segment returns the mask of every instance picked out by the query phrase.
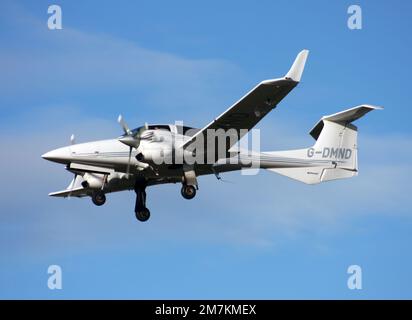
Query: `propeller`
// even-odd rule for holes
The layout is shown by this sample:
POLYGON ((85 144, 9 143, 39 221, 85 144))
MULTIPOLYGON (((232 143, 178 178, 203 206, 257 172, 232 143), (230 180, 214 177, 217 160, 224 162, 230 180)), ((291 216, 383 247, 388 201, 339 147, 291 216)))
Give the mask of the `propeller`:
POLYGON ((118 122, 121 126, 126 135, 131 135, 132 133, 127 124, 124 120, 121 114, 120 116, 119 114, 118 118, 118 122))
POLYGON ((144 131, 148 128, 147 124, 139 129, 138 131, 134 133, 132 132, 123 118, 122 115, 119 115, 118 120, 118 122, 121 126, 124 132, 124 135, 118 139, 119 141, 128 146, 129 146, 129 151, 127 168, 126 173, 129 177, 131 158, 131 156, 133 148, 137 149, 139 147, 141 140, 141 136, 144 131))

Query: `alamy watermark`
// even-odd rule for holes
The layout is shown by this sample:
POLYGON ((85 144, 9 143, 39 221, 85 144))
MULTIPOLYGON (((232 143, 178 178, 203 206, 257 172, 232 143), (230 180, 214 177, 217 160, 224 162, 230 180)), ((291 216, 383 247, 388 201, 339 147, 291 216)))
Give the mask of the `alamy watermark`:
POLYGON ((47 13, 50 15, 47 21, 47 25, 49 30, 60 30, 63 28, 62 19, 62 10, 60 6, 58 5, 50 5, 48 8, 47 13))
POLYGON ((62 268, 58 265, 50 265, 48 268, 47 272, 49 276, 47 280, 47 285, 50 290, 60 290, 63 288, 62 285, 62 268))
POLYGON ((347 27, 351 30, 358 30, 362 29, 362 8, 358 5, 350 5, 347 10, 347 12, 350 16, 348 18, 347 23, 347 27))
POLYGON ((260 145, 260 129, 234 129, 236 128, 224 129, 220 128, 214 129, 207 129, 202 131, 192 128, 184 127, 181 121, 177 121, 173 127, 177 128, 178 132, 172 132, 169 128, 153 127, 141 127, 134 130, 128 135, 125 135, 126 143, 130 143, 137 151, 136 159, 139 161, 152 163, 156 165, 186 165, 191 166, 204 164, 218 166, 232 165, 242 170, 242 174, 247 175, 254 175, 260 167, 261 162, 260 145), (141 142, 145 142, 144 147, 140 147, 141 142), (139 141, 137 145, 133 143, 137 141, 139 141), (127 140, 130 136, 131 140, 127 140))
POLYGON ((362 268, 358 265, 350 265, 347 270, 347 273, 350 275, 347 280, 347 285, 348 289, 353 290, 361 290, 362 288, 362 268))

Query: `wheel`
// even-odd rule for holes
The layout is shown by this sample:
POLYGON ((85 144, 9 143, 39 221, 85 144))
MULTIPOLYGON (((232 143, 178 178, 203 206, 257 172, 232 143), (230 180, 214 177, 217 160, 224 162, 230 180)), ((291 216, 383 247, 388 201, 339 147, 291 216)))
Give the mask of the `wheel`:
POLYGON ((147 221, 150 217, 150 213, 149 209, 145 208, 141 209, 143 210, 138 211, 134 214, 136 214, 137 221, 138 220, 142 222, 143 222, 147 221))
POLYGON ((100 206, 104 204, 106 200, 106 197, 103 191, 100 190, 95 192, 92 195, 92 201, 96 206, 100 206))
POLYGON ((196 193, 196 188, 194 186, 188 185, 183 185, 181 191, 182 196, 186 199, 193 199, 195 197, 196 193))

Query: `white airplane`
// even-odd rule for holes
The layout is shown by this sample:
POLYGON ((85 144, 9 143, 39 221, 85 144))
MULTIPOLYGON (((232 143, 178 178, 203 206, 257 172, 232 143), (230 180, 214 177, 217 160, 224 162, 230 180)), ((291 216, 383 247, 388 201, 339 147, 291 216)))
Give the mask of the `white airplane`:
POLYGON ((315 184, 326 181, 356 176, 358 172, 357 153, 357 127, 351 123, 370 111, 382 108, 370 105, 362 105, 334 114, 322 117, 309 133, 316 141, 312 147, 295 150, 268 152, 260 152, 244 150, 237 148, 238 141, 248 132, 286 96, 300 82, 308 54, 308 50, 303 50, 298 55, 289 71, 283 78, 266 80, 260 83, 223 113, 200 130, 176 124, 147 125, 131 130, 120 115, 118 121, 125 132, 120 138, 76 144, 72 135, 72 145, 47 152, 41 156, 45 159, 66 165, 66 169, 75 175, 67 189, 48 194, 57 197, 81 197, 90 196, 95 205, 100 206, 106 202, 106 193, 133 189, 136 193, 135 214, 138 221, 147 221, 151 215, 146 206, 146 187, 166 183, 182 183, 181 194, 186 199, 194 198, 198 187, 197 176, 213 174, 219 179, 219 173, 260 167, 308 184, 315 184))

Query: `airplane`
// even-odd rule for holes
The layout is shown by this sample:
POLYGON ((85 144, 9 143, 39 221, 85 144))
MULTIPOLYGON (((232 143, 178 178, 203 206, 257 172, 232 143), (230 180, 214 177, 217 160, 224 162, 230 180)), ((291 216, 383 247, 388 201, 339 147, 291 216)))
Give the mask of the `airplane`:
POLYGON ((136 194, 135 215, 138 220, 144 222, 150 218, 150 212, 146 205, 146 188, 164 183, 182 183, 181 194, 186 199, 193 199, 198 189, 198 176, 214 174, 219 179, 221 173, 238 170, 245 170, 257 167, 277 173, 307 184, 316 184, 327 181, 353 177, 358 174, 357 147, 357 127, 351 123, 360 118, 370 111, 383 108, 364 104, 331 115, 323 116, 315 125, 309 133, 315 140, 314 145, 308 148, 294 150, 261 152, 242 149, 238 147, 240 139, 253 129, 256 124, 275 108, 284 97, 297 86, 301 79, 309 51, 304 49, 296 57, 290 69, 284 77, 262 81, 225 111, 202 129, 198 129, 177 124, 147 124, 131 130, 121 115, 117 119, 124 132, 119 138, 76 144, 72 135, 71 145, 50 151, 42 155, 44 159, 66 165, 67 170, 75 175, 67 189, 49 194, 54 197, 90 197, 94 205, 101 206, 106 202, 106 194, 126 190, 134 190, 136 194))

